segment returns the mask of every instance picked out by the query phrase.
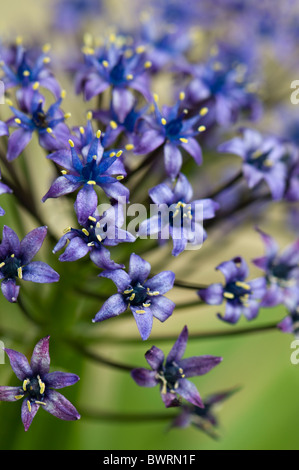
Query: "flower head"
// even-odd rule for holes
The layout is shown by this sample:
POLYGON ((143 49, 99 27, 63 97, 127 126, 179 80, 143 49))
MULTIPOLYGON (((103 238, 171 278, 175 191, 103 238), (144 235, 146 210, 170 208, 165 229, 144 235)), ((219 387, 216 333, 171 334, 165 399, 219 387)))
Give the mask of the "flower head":
POLYGON ((299 278, 299 269, 298 265, 299 259, 299 240, 297 240, 286 248, 282 253, 279 253, 279 247, 273 237, 259 229, 256 229, 260 234, 265 247, 265 255, 254 259, 253 262, 256 266, 264 271, 267 283, 267 290, 263 297, 261 305, 267 307, 272 307, 281 304, 285 304, 292 312, 297 305, 299 278))
POLYGON ((283 160, 287 152, 286 148, 280 140, 271 136, 264 136, 257 131, 249 129, 243 129, 241 137, 237 137, 220 145, 218 151, 239 155, 243 161, 243 173, 250 189, 256 187, 261 181, 265 181, 269 188, 272 195, 273 199, 278 200, 282 198, 284 194, 286 186, 287 171, 287 167, 283 160))
POLYGON ((50 106, 47 111, 44 108, 44 99, 38 91, 39 85, 37 81, 30 104, 30 109, 26 113, 12 106, 9 107, 13 113, 13 117, 8 122, 18 129, 11 133, 8 140, 7 159, 10 161, 18 157, 30 142, 35 131, 38 135, 39 143, 42 147, 48 150, 53 151, 63 147, 70 136, 70 131, 65 122, 68 115, 63 112, 60 107, 64 94, 63 92, 59 99, 50 106))
POLYGON ((50 413, 54 416, 63 420, 76 420, 81 417, 75 407, 62 395, 57 390, 74 384, 80 379, 77 375, 69 373, 59 372, 49 372, 50 367, 49 344, 49 335, 40 340, 34 348, 30 363, 23 354, 14 350, 5 348, 5 351, 9 358, 11 366, 17 378, 22 381, 21 386, 0 386, 0 401, 6 401, 13 402, 22 399, 21 417, 26 432, 29 428, 33 419, 40 407, 50 413))
POLYGON ((211 199, 192 200, 193 190, 191 185, 186 176, 180 173, 175 181, 167 181, 160 184, 150 190, 149 194, 152 200, 157 207, 157 213, 145 221, 140 224, 139 235, 148 234, 152 235, 158 233, 161 239, 172 237, 173 243, 172 255, 178 256, 186 247, 189 242, 195 246, 201 244, 208 237, 202 225, 203 220, 210 219, 214 217, 219 205, 211 199))
POLYGON ((170 271, 164 271, 148 279, 151 268, 150 264, 139 256, 132 252, 130 258, 129 269, 128 273, 122 269, 110 270, 102 272, 99 276, 111 279, 117 285, 118 293, 111 296, 103 305, 92 321, 99 322, 118 315, 124 312, 129 308, 133 314, 139 331, 143 340, 147 339, 151 333, 154 317, 163 322, 172 314, 175 306, 174 302, 163 295, 173 287, 175 275, 170 271))
POLYGON ((164 106, 161 111, 157 106, 158 96, 154 95, 153 106, 154 104, 154 115, 145 118, 145 125, 141 132, 136 134, 134 141, 134 152, 137 154, 145 154, 151 152, 159 147, 163 145, 164 159, 165 169, 168 176, 174 179, 179 174, 182 164, 182 154, 179 147, 181 147, 192 156, 199 166, 202 162, 202 152, 199 144, 195 137, 199 135, 205 130, 205 126, 201 126, 198 124, 200 120, 208 111, 207 107, 202 108, 197 115, 188 118, 188 110, 184 109, 183 102, 186 95, 182 92, 179 99, 175 105, 171 107, 164 106))
POLYGON ((141 368, 134 369, 131 373, 132 377, 139 386, 149 387, 160 386, 161 397, 166 407, 179 406, 181 397, 199 408, 203 408, 204 404, 195 385, 187 379, 196 376, 201 376, 207 373, 222 361, 222 357, 208 356, 201 356, 184 359, 182 357, 186 348, 188 337, 188 328, 185 326, 165 360, 163 351, 154 346, 144 355, 152 370, 141 368))
POLYGON ((247 282, 246 279, 248 276, 248 266, 244 259, 239 256, 231 260, 221 263, 216 269, 221 271, 225 278, 225 285, 218 283, 213 284, 204 289, 200 289, 198 293, 201 299, 208 304, 213 305, 219 305, 226 301, 226 307, 224 316, 217 314, 220 319, 233 324, 239 320, 242 314, 249 320, 253 320, 258 314, 260 306, 260 301, 263 297, 266 291, 266 281, 264 277, 258 278, 247 282))
POLYGON ((90 254, 90 259, 99 267, 105 270, 121 269, 125 266, 114 262, 110 257, 109 246, 115 246, 122 242, 135 242, 135 237, 125 230, 121 229, 123 222, 123 209, 117 206, 112 206, 100 216, 96 213, 90 215, 86 218, 85 209, 81 215, 77 210, 78 221, 81 225, 81 229, 75 228, 70 228, 66 229, 65 233, 54 248, 53 253, 55 253, 66 247, 64 252, 59 258, 60 261, 75 261, 83 257, 88 253, 90 254))
POLYGON ((40 261, 31 261, 41 247, 47 233, 47 227, 40 227, 33 230, 27 234, 21 242, 15 232, 7 226, 4 226, 3 231, 2 241, 0 245, 0 269, 1 289, 4 296, 9 302, 16 302, 19 294, 20 287, 15 281, 20 280, 29 281, 37 283, 50 283, 59 281, 59 275, 49 266, 45 263, 40 261))
POLYGON ((122 150, 105 152, 100 140, 101 136, 101 131, 97 131, 88 146, 83 148, 81 156, 77 152, 74 142, 70 139, 69 141, 70 149, 61 149, 47 157, 55 162, 63 168, 62 175, 55 180, 42 200, 44 202, 49 198, 56 198, 73 192, 79 189, 76 200, 77 208, 81 214, 85 211, 86 218, 95 212, 98 204, 98 200, 96 192, 94 188, 98 186, 105 192, 107 196, 117 201, 120 198, 124 198, 128 203, 129 190, 118 181, 124 177, 125 171, 122 162, 118 161, 123 152, 122 150))

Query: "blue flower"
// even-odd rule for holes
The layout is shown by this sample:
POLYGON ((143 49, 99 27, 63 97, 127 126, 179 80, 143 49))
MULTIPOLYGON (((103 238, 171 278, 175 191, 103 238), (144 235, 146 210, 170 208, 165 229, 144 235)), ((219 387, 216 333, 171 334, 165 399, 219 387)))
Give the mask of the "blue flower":
POLYGON ((15 232, 9 226, 4 226, 3 231, 2 241, 0 245, 0 269, 1 289, 4 296, 9 302, 16 302, 19 294, 20 287, 15 281, 20 280, 29 281, 37 283, 51 283, 60 281, 58 273, 45 263, 40 261, 31 261, 41 247, 47 233, 47 227, 40 227, 33 230, 27 234, 21 242, 15 232))
POLYGON ((185 249, 188 243, 194 246, 202 244, 208 236, 202 225, 203 220, 210 219, 214 217, 219 205, 211 199, 192 200, 193 190, 191 185, 186 176, 180 173, 175 182, 171 181, 167 181, 160 184, 150 190, 149 194, 152 200, 157 205, 157 213, 141 223, 138 232, 139 236, 159 234, 161 240, 171 237, 173 241, 173 246, 172 255, 177 256, 185 249))
POLYGON ((133 314, 142 339, 146 340, 151 333, 154 317, 163 323, 172 314, 175 306, 174 302, 163 296, 173 287, 175 275, 170 271, 164 271, 149 279, 148 278, 151 268, 150 264, 136 254, 132 253, 130 257, 129 272, 120 269, 104 271, 99 276, 111 279, 117 286, 118 293, 111 296, 103 305, 95 317, 93 321, 98 322, 117 316, 124 312, 129 308, 133 314))
POLYGON ((134 153, 139 154, 147 154, 157 149, 158 147, 163 146, 165 170, 168 176, 174 179, 179 173, 183 162, 182 154, 179 147, 181 147, 192 156, 199 166, 202 162, 202 152, 199 144, 195 137, 205 130, 205 126, 198 126, 198 122, 208 111, 207 107, 202 108, 197 115, 188 118, 188 111, 183 106, 183 102, 186 95, 182 92, 179 99, 173 107, 162 106, 162 113, 157 106, 158 96, 154 94, 154 114, 149 117, 144 118, 145 122, 144 126, 134 138, 134 153))
POLYGON ((179 336, 165 360, 163 351, 154 346, 144 355, 152 370, 141 368, 133 369, 131 373, 133 379, 139 386, 150 387, 160 386, 160 391, 161 397, 166 407, 180 406, 182 398, 200 408, 204 408, 204 404, 195 385, 187 379, 191 377, 204 375, 216 366, 222 361, 222 357, 208 356, 201 356, 184 359, 182 357, 186 349, 188 338, 188 328, 185 326, 179 336))
POLYGON ((244 259, 240 257, 235 257, 234 259, 221 263, 216 269, 221 271, 225 278, 225 285, 218 283, 212 284, 207 288, 198 290, 198 294, 201 299, 208 304, 213 305, 220 305, 226 300, 225 313, 223 317, 221 314, 216 315, 223 321, 234 324, 239 320, 242 314, 250 321, 257 317, 261 306, 261 302, 266 292, 266 279, 263 277, 246 282, 248 275, 248 266, 244 259))
POLYGON ((117 201, 119 198, 125 198, 125 202, 128 202, 129 194, 129 190, 118 181, 123 178, 125 174, 118 174, 124 171, 123 164, 117 160, 123 154, 122 150, 116 152, 112 151, 105 153, 100 141, 101 137, 101 131, 97 131, 91 142, 79 157, 73 141, 69 139, 70 148, 60 150, 47 157, 55 162, 63 168, 62 172, 63 176, 58 177, 52 184, 49 190, 41 201, 45 202, 49 198, 57 198, 64 195, 69 194, 79 189, 76 200, 77 211, 83 216, 85 212, 85 220, 90 215, 94 213, 98 204, 98 200, 96 192, 94 188, 98 186, 105 192, 107 196, 117 201))
POLYGON ((22 381, 22 386, 0 386, 0 401, 14 402, 22 399, 21 416, 25 431, 28 431, 33 419, 40 407, 54 416, 63 420, 77 420, 81 417, 75 407, 62 395, 56 390, 75 384, 80 378, 76 375, 71 373, 59 372, 49 372, 50 367, 49 344, 49 335, 39 340, 33 351, 30 363, 23 354, 14 350, 5 348, 5 351, 9 358, 12 369, 18 379, 22 381))

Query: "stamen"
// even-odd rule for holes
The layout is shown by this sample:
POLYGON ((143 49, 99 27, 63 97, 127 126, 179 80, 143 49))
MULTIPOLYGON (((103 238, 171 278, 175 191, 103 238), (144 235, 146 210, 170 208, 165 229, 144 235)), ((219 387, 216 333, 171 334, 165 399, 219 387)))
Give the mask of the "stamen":
POLYGON ((236 286, 240 287, 246 290, 251 290, 251 289, 250 285, 244 282, 238 281, 234 284, 236 284, 236 286))
POLYGON ((188 143, 188 139, 187 138, 183 138, 183 137, 179 139, 182 143, 188 143))
POLYGON ((22 279, 22 267, 20 267, 17 269, 18 277, 20 279, 22 279))
POLYGON ((96 181, 92 180, 89 180, 87 183, 87 184, 92 185, 96 185, 96 181))
POLYGON ((161 118, 161 121, 162 125, 166 125, 167 123, 166 119, 165 118, 161 118))
POLYGON ((29 382, 30 384, 30 379, 25 379, 23 382, 23 383, 22 387, 24 391, 27 391, 27 386, 29 382))
POLYGON ((29 412, 31 412, 31 405, 29 400, 27 400, 27 407, 29 412))
POLYGON ((136 310, 137 315, 138 314, 143 314, 147 312, 144 310, 136 310))
POLYGON ((235 296, 233 296, 235 295, 229 292, 224 292, 223 296, 228 299, 234 299, 235 296))
POLYGON ((89 216, 88 219, 94 222, 96 222, 96 218, 92 216, 89 216))
POLYGON ((73 140, 69 139, 68 142, 70 146, 70 147, 74 148, 75 145, 74 144, 73 140))
POLYGON ((179 97, 179 98, 182 102, 185 98, 185 93, 184 92, 180 92, 179 97))
POLYGON ((111 128, 115 130, 116 128, 117 130, 117 126, 118 127, 116 122, 112 120, 111 119, 110 124, 111 128))
POLYGON ((146 61, 144 64, 144 68, 147 69, 152 67, 152 62, 150 61, 146 61))
POLYGON ((83 227, 82 232, 87 236, 89 236, 89 232, 84 228, 83 227))
POLYGON ((206 129, 207 128, 203 125, 202 125, 198 127, 198 131, 200 132, 204 132, 206 129))
POLYGON ((134 145, 132 144, 126 144, 125 147, 126 150, 129 151, 134 149, 134 145))

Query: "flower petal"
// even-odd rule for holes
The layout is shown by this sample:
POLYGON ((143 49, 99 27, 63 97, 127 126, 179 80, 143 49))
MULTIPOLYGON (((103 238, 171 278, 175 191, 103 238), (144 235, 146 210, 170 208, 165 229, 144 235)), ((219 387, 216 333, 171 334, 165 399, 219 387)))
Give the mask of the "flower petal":
POLYGON ((216 366, 222 361, 222 357, 218 357, 208 355, 204 356, 192 357, 180 360, 178 364, 183 370, 184 375, 188 378, 189 377, 205 375, 207 373, 216 366))
POLYGON ((147 340, 150 335, 152 329, 153 321, 153 315, 151 311, 148 307, 145 309, 145 313, 137 313, 137 310, 140 310, 140 307, 130 306, 130 308, 132 312, 138 328, 139 332, 141 336, 142 340, 147 340))
POLYGON ((3 401, 12 402, 17 400, 16 396, 20 395, 20 387, 4 386, 0 386, 0 401, 3 401))
POLYGON ((47 374, 43 376, 43 380, 46 386, 54 389, 58 389, 73 385, 74 384, 80 380, 80 379, 77 375, 70 373, 56 371, 47 374))
POLYGON ((119 315, 125 311, 127 310, 127 304, 124 300, 123 296, 120 294, 114 294, 106 300, 92 321, 95 322, 99 322, 119 315))
POLYGON ((49 340, 50 336, 46 336, 39 341, 35 346, 32 355, 30 365, 34 375, 38 374, 42 376, 49 372, 50 365, 49 344, 49 340))
POLYGON ((151 269, 151 264, 146 261, 139 256, 134 253, 132 253, 130 257, 129 268, 129 275, 131 279, 131 283, 134 284, 137 282, 140 282, 140 284, 143 284, 147 278, 149 274, 151 269))
POLYGON ((14 279, 4 279, 1 284, 1 290, 4 296, 9 302, 13 303, 17 302, 17 299, 19 294, 20 286, 16 285, 16 283, 14 279))
POLYGON ((8 162, 9 161, 11 161, 18 157, 21 154, 32 138, 32 132, 21 128, 14 131, 10 136, 8 140, 7 155, 8 162))
POLYGON ((6 349, 4 349, 8 356, 10 361, 11 366, 13 371, 17 377, 19 379, 22 381, 29 377, 31 377, 33 373, 28 361, 26 357, 21 353, 14 350, 5 348, 6 349))
POLYGON ((145 287, 149 288, 151 292, 158 292, 162 295, 169 291, 169 290, 173 288, 175 278, 175 274, 171 271, 164 271, 152 277, 151 279, 147 280, 143 287, 145 287))
POLYGON ((38 283, 47 283, 58 282, 60 277, 58 273, 51 268, 50 266, 43 262, 39 261, 35 261, 30 263, 23 268, 23 279, 27 281, 38 283))
POLYGON ((21 418, 26 432, 28 430, 40 406, 40 405, 33 402, 30 403, 30 411, 28 405, 28 404, 26 399, 24 399, 22 403, 21 412, 21 418))
POLYGON ((20 247, 20 252, 23 265, 31 261, 36 254, 40 249, 47 234, 47 228, 45 225, 44 227, 40 227, 33 230, 27 234, 21 242, 20 247))
POLYGON ((152 346, 151 349, 146 352, 145 357, 145 358, 150 366, 154 371, 160 369, 163 364, 164 360, 164 355, 163 351, 155 346, 152 346))
POLYGON ((137 385, 145 387, 155 387, 158 383, 158 382, 156 378, 156 373, 155 371, 151 371, 144 368, 136 368, 131 371, 131 375, 133 379, 137 384, 137 385))
POLYGON ((71 402, 58 392, 54 390, 48 390, 44 406, 42 407, 48 412, 54 416, 60 419, 69 421, 76 420, 80 419, 80 416, 78 412, 71 402))
POLYGON ((176 393, 181 396, 189 402, 196 406, 201 407, 199 408, 204 408, 204 406, 203 402, 195 385, 191 382, 185 379, 180 379, 178 388, 176 389, 176 393))
POLYGON ((180 361, 185 351, 187 343, 188 337, 188 330, 187 326, 185 326, 179 336, 172 348, 167 357, 167 363, 170 363, 176 361, 180 361))

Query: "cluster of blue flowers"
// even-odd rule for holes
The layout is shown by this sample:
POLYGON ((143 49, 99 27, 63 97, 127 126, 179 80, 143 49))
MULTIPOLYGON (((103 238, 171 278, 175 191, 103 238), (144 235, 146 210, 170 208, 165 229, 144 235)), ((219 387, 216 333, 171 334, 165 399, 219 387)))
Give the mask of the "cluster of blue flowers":
MULTIPOLYGON (((142 341, 150 338, 154 321, 164 322, 175 313, 176 304, 165 295, 176 285, 175 272, 167 270, 151 275, 151 266, 146 257, 147 237, 155 235, 157 251, 163 243, 163 233, 168 232, 172 247, 171 256, 178 257, 190 246, 201 247, 209 235, 209 229, 224 221, 238 225, 238 212, 252 215, 258 206, 261 211, 275 203, 294 204, 299 201, 299 119, 280 132, 270 133, 255 128, 263 115, 266 100, 260 91, 263 80, 261 47, 272 47, 279 61, 287 60, 280 51, 283 43, 294 49, 299 28, 293 16, 280 1, 281 19, 273 12, 272 3, 231 0, 214 2, 216 6, 211 9, 208 1, 151 1, 152 13, 144 0, 140 7, 140 25, 108 33, 99 39, 88 32, 83 37, 79 51, 74 44, 74 60, 66 62, 64 73, 71 78, 73 101, 86 108, 74 127, 69 125, 71 114, 62 110, 66 92, 56 74, 50 45, 27 45, 20 37, 13 43, 1 43, 0 57, 8 116, 0 122, 0 135, 5 151, 1 160, 5 176, 0 183, 0 193, 10 193, 36 217, 35 207, 26 198, 26 193, 19 193, 13 165, 36 137, 47 162, 55 172, 55 177, 37 202, 42 207, 50 199, 70 198, 76 222, 51 247, 61 262, 76 262, 88 254, 92 266, 100 270, 98 276, 112 281, 118 290, 104 301, 92 320, 96 324, 131 310, 142 341), (141 221, 137 236, 124 228, 124 205, 134 200, 136 186, 154 181, 139 202, 153 203, 160 210, 141 221), (202 168, 211 152, 217 152, 219 164, 226 172, 200 187, 202 168), (201 51, 206 33, 213 32, 216 24, 225 23, 226 16, 229 31, 217 36, 201 51), (113 256, 113 248, 123 243, 130 244, 127 266, 113 256), (242 159, 236 175, 230 162, 225 166, 226 155, 242 159), (144 256, 136 255, 134 246, 138 237, 144 238, 144 256), (156 94, 162 75, 170 76, 166 91, 156 94), (101 214, 97 208, 106 201, 110 207, 101 214), (147 173, 137 184, 133 178, 143 171, 147 173), (201 207, 201 220, 196 217, 197 207, 201 207)), ((224 275, 224 282, 195 287, 200 301, 210 305, 225 305, 225 313, 215 312, 220 319, 233 325, 244 315, 250 321, 255 319, 262 308, 282 305, 287 313, 278 326, 284 332, 297 333, 299 317, 299 239, 279 254, 278 243, 258 225, 257 230, 265 246, 265 254, 252 261, 262 272, 260 277, 250 280, 247 260, 239 254, 215 267, 224 275)), ((165 360, 163 351, 154 346, 146 352, 145 358, 151 369, 135 368, 130 374, 139 386, 159 387, 165 407, 179 407, 180 413, 172 425, 184 427, 191 423, 213 436, 217 421, 211 411, 213 405, 229 397, 235 389, 214 394, 203 401, 194 384, 186 378, 206 374, 222 361, 221 357, 201 356, 184 359, 189 327, 185 326, 165 360)), ((76 420, 81 416, 71 403, 55 390, 75 383, 80 378, 73 374, 49 372, 49 335, 35 345, 30 365, 23 354, 6 348, 14 372, 23 385, 16 387, 0 386, 0 401, 15 401, 23 398, 22 420, 27 431, 39 407, 64 420, 76 420)), ((18 303, 23 281, 38 283, 63 282, 57 272, 43 261, 33 261, 48 234, 47 226, 36 227, 20 241, 14 230, 4 224, 0 250, 0 275, 2 292, 7 302, 18 303)), ((86 22, 100 18, 104 7, 100 1, 61 1, 57 3, 53 26, 58 33, 78 38, 86 22)))

